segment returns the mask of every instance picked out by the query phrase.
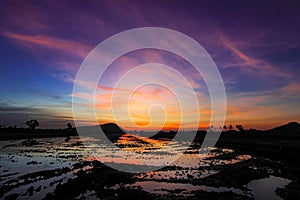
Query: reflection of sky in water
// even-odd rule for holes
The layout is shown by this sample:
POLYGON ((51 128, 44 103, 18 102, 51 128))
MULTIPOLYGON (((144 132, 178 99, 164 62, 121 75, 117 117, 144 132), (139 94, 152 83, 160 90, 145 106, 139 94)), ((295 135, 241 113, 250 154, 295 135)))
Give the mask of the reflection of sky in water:
POLYGON ((283 187, 291 182, 290 180, 279 177, 271 176, 269 178, 261 179, 252 181, 247 185, 249 189, 251 189, 254 196, 256 200, 280 200, 281 198, 277 196, 276 195, 275 191, 277 187, 283 187), (268 194, 268 195, 266 198, 266 194, 268 194))
MULTIPOLYGON (((66 167, 72 168, 72 165, 84 160, 89 161, 96 159, 103 162, 111 162, 110 154, 108 153, 110 149, 106 149, 106 151, 97 151, 97 158, 91 155, 89 151, 99 147, 95 139, 87 137, 81 138, 72 137, 70 141, 66 142, 64 138, 45 138, 37 139, 37 143, 31 146, 27 146, 21 143, 27 140, 0 141, 1 153, 0 151, 1 167, 0 184, 2 185, 8 181, 13 180, 23 175, 34 172, 59 169, 66 167)), ((193 179, 195 180, 204 178, 219 173, 218 169, 210 168, 213 166, 217 166, 233 164, 252 158, 250 155, 236 154, 232 149, 220 149, 212 148, 210 154, 200 157, 197 149, 190 148, 185 154, 173 163, 170 164, 170 168, 166 170, 162 169, 154 172, 142 173, 136 175, 137 180, 134 184, 125 186, 133 188, 139 186, 147 192, 162 194, 169 193, 171 190, 178 189, 183 191, 179 194, 186 195, 193 191, 202 190, 209 192, 218 192, 231 191, 238 194, 244 193, 240 189, 223 187, 214 188, 203 185, 194 186, 192 184, 178 183, 176 181, 193 179), (222 158, 222 155, 233 155, 226 158, 222 158), (170 180, 174 181, 170 184, 170 180)), ((76 178, 75 173, 78 169, 60 175, 43 180, 43 179, 15 188, 5 194, 7 195, 15 193, 24 194, 31 185, 42 190, 34 193, 30 198, 40 198, 53 191, 59 182, 63 183, 72 178, 76 178)), ((116 143, 121 146, 124 151, 143 152, 151 153, 151 151, 172 144, 175 149, 181 149, 181 144, 170 141, 159 141, 151 139, 141 138, 129 138, 125 136, 120 138, 116 143)), ((121 157, 113 160, 116 162, 131 164, 143 164, 137 159, 132 159, 129 157, 121 157)), ((274 190, 277 186, 283 186, 289 182, 281 182, 276 179, 274 182, 271 176, 274 190)), ((255 185, 256 181, 249 183, 248 187, 255 193, 260 192, 255 185)), ((157 155, 153 154, 153 160, 155 160, 157 155)), ((163 153, 158 156, 165 156, 163 153)), ((23 198, 29 197, 26 194, 23 198)), ((115 188, 120 187, 116 184, 115 188)), ((143 154, 141 154, 141 159, 143 158, 143 154)), ((167 156, 169 152, 165 152, 167 156)))
MULTIPOLYGON (((173 183, 165 182, 147 181, 143 181, 141 182, 137 182, 133 184, 122 186, 125 187, 133 187, 131 188, 137 187, 141 187, 146 191, 151 193, 162 194, 167 194, 171 192, 171 193, 175 190, 182 190, 182 191, 178 193, 185 196, 189 196, 192 195, 191 192, 199 190, 207 191, 208 192, 226 192, 230 191, 235 193, 238 194, 244 194, 244 192, 239 189, 223 187, 218 187, 218 188, 201 185, 195 185, 183 183, 173 183)), ((119 186, 115 186, 116 189, 119 186)))

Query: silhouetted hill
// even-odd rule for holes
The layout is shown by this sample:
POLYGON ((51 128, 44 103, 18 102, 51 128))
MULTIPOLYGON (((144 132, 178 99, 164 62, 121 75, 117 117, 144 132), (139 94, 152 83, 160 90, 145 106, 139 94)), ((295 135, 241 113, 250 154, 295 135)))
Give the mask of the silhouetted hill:
POLYGON ((287 134, 296 133, 300 133, 300 124, 297 122, 291 122, 289 123, 275 128, 265 131, 268 133, 280 133, 287 134))
POLYGON ((108 124, 104 124, 100 125, 103 131, 107 137, 110 141, 114 142, 119 139, 122 135, 126 133, 126 131, 119 127, 117 124, 113 123, 106 123, 108 124))
POLYGON ((120 128, 117 124, 113 123, 106 123, 108 124, 104 124, 100 125, 102 129, 105 133, 120 133, 124 134, 126 131, 120 128))

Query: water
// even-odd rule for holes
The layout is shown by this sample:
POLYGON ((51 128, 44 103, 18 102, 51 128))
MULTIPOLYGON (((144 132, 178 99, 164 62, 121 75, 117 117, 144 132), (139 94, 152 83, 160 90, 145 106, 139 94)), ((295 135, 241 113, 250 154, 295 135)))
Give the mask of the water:
MULTIPOLYGON (((46 196, 47 193, 52 193, 58 185, 62 185, 72 179, 77 179, 77 172, 81 170, 86 171, 90 170, 92 166, 83 166, 75 169, 74 165, 86 161, 98 160, 102 162, 111 162, 110 149, 106 149, 106 151, 101 151, 96 155, 91 155, 89 151, 98 146, 97 142, 94 138, 86 137, 80 139, 77 137, 72 137, 70 141, 66 142, 64 138, 41 138, 30 144, 27 140, 0 141, 0 157, 1 161, 0 168, 0 181, 1 189, 0 198, 4 198, 10 195, 15 195, 20 199, 40 199, 46 196)), ((265 199, 266 195, 272 199, 280 199, 275 193, 275 189, 287 185, 290 181, 280 177, 270 176, 269 178, 251 181, 245 185, 238 185, 233 181, 227 184, 220 181, 219 174, 226 172, 226 170, 236 167, 237 172, 243 171, 247 165, 237 166, 245 162, 250 162, 252 170, 261 162, 250 155, 240 154, 230 149, 222 149, 212 148, 210 154, 200 157, 197 149, 190 148, 186 153, 167 168, 160 169, 154 172, 138 173, 134 175, 134 183, 128 184, 122 184, 122 179, 119 183, 106 189, 118 191, 120 188, 135 189, 137 188, 150 194, 161 195, 173 195, 174 191, 178 195, 188 197, 193 197, 197 192, 201 191, 211 193, 223 194, 227 193, 249 197, 255 197, 255 199, 265 199)), ((177 143, 165 141, 157 141, 149 139, 143 141, 131 139, 127 144, 125 135, 117 143, 118 145, 122 144, 123 151, 144 152, 149 153, 166 145, 170 145, 179 150, 182 146, 177 143)), ((129 157, 117 157, 112 160, 115 162, 133 164, 142 164, 143 153, 140 159, 133 160, 129 157)), ((89 198, 95 198, 95 191, 86 190, 83 195, 89 198)), ((160 157, 167 156, 168 151, 163 154, 159 154, 160 157)), ((267 173, 272 172, 272 169, 267 169, 267 173)), ((154 161, 157 155, 153 155, 154 161)), ((153 162, 154 165, 158 163, 153 162)))
MULTIPOLYGON (((133 184, 127 185, 123 185, 126 187, 133 187, 131 188, 137 187, 141 187, 146 191, 150 193, 163 194, 168 194, 177 191, 176 193, 180 195, 187 196, 185 197, 191 196, 191 192, 200 190, 210 192, 233 192, 237 194, 244 194, 244 192, 238 189, 225 187, 218 187, 218 188, 202 185, 194 185, 186 183, 185 184, 181 183, 160 182, 154 181, 140 181, 133 184)), ((118 188, 120 186, 114 186, 116 187, 111 187, 114 189, 118 188)))
POLYGON ((280 188, 283 187, 291 182, 290 180, 279 177, 271 176, 268 178, 251 181, 248 185, 248 188, 252 190, 252 193, 256 200, 280 200, 281 198, 277 196, 275 192, 276 188, 280 188))

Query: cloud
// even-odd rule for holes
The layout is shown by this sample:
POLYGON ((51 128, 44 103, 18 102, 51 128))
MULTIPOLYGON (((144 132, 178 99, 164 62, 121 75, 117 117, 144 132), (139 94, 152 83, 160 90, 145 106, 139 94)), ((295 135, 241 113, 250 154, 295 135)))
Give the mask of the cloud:
POLYGON ((25 122, 30 119, 37 119, 40 123, 40 128, 61 128, 66 126, 66 122, 74 120, 71 113, 70 107, 63 106, 57 105, 59 106, 52 105, 50 109, 48 106, 35 105, 29 106, 14 104, 2 101, 0 104, 0 124, 8 126, 12 125, 16 125, 20 127, 25 127, 25 122))
MULTIPOLYGON (((62 2, 58 3, 44 2, 34 2, 36 3, 7 1, 0 6, 1 17, 0 22, 1 30, 0 34, 31 53, 41 61, 42 65, 51 66, 50 78, 55 77, 74 84, 74 76, 83 59, 95 45, 112 35, 128 29, 144 26, 154 26, 170 28, 187 34, 199 42, 211 53, 221 72, 229 93, 229 119, 237 120, 255 118, 256 121, 273 119, 272 110, 279 110, 274 115, 290 116, 298 110, 296 105, 300 93, 296 70, 298 66, 293 62, 294 75, 286 66, 286 62, 292 62, 288 49, 296 46, 299 34, 294 25, 297 20, 291 13, 297 11, 295 6, 289 6, 288 17, 283 9, 284 18, 272 12, 274 7, 267 5, 267 11, 256 15, 252 7, 230 10, 231 5, 227 4, 229 10, 224 9, 214 3, 202 5, 201 3, 193 4, 160 2, 159 5, 152 2, 148 3, 120 1, 89 2, 85 4, 62 2), (273 21, 259 21, 267 27, 260 27, 260 23, 257 23, 261 16, 271 16, 273 21), (280 64, 276 61, 267 59, 270 53, 282 60, 280 64), (282 56, 282 52, 287 52, 286 56, 282 56), (240 15, 244 12, 250 15, 240 15)), ((98 85, 97 102, 96 107, 105 110, 103 116, 109 119, 110 100, 113 90, 118 95, 118 103, 125 99, 124 93, 128 92, 129 87, 113 87, 117 80, 127 71, 136 65, 151 61, 166 64, 174 68, 185 76, 195 90, 205 109, 208 96, 202 77, 180 58, 173 57, 162 51, 152 51, 148 50, 143 53, 123 56, 119 59, 98 85)), ((40 106, 32 105, 30 109, 21 105, 1 105, 0 112, 5 113, 15 112, 21 115, 28 117, 39 115, 46 119, 45 113, 50 116, 49 121, 55 121, 54 116, 55 114, 51 112, 52 104, 48 102, 40 106)), ((174 81, 171 86, 180 86, 183 82, 175 80, 177 76, 167 71, 156 71, 150 74, 146 69, 143 73, 131 77, 131 79, 146 79, 151 75, 170 82, 174 81)), ((165 102, 170 101, 159 89, 153 90, 135 92, 135 95, 146 99, 165 102)), ((61 101, 53 108, 58 114, 57 119, 67 119, 67 108, 61 113, 64 105, 61 101)), ((60 95, 50 94, 40 94, 41 99, 50 99, 55 103, 61 99, 60 95)), ((183 41, 178 41, 180 45, 195 56, 197 52, 187 46, 183 41)), ((86 99, 94 98, 89 94, 79 93, 70 96, 86 99)), ((170 38, 170 47, 178 43, 175 38, 170 38)), ((129 46, 128 41, 122 41, 120 45, 129 46)), ((137 97, 132 103, 140 103, 137 97)), ((186 88, 182 88, 181 93, 187 92, 186 88)), ((179 114, 171 109, 170 113, 179 114)), ((82 82, 82 86, 91 84, 82 82)), ((154 36, 155 41, 161 38, 154 36)))
POLYGON ((84 58, 87 54, 92 48, 92 47, 85 45, 81 43, 69 40, 61 39, 59 38, 42 35, 31 35, 19 34, 7 31, 6 31, 1 34, 4 36, 14 40, 20 43, 28 48, 33 49, 35 45, 46 48, 56 50, 72 55, 78 56, 82 58, 84 58))
MULTIPOLYGON (((223 35, 220 38, 221 43, 228 49, 232 52, 235 57, 233 61, 226 62, 228 63, 222 66, 225 67, 241 67, 243 70, 243 72, 251 73, 255 73, 256 76, 259 76, 263 78, 268 75, 281 77, 288 78, 291 76, 272 66, 273 65, 265 61, 254 57, 253 58, 254 54, 252 54, 253 56, 250 56, 240 50, 234 42, 228 38, 223 35), (255 70, 253 72, 251 68, 255 70)), ((247 43, 245 42, 242 47, 245 49, 245 48, 249 48, 253 45, 251 43, 247 43)))
POLYGON ((0 102, 0 112, 5 113, 9 112, 14 113, 14 112, 23 113, 27 113, 40 112, 40 109, 28 107, 17 106, 13 106, 8 103, 6 103, 2 102, 1 104, 0 102))
POLYGON ((228 97, 227 111, 226 124, 244 124, 246 128, 259 128, 264 129, 271 128, 296 119, 300 117, 298 110, 299 105, 300 93, 300 85, 292 83, 272 91, 265 91, 243 92, 232 94, 228 97))
POLYGON ((257 68, 256 64, 259 62, 251 58, 242 52, 238 49, 237 48, 232 42, 227 39, 223 37, 221 37, 221 42, 229 49, 239 58, 246 63, 252 67, 257 68))
POLYGON ((290 83, 290 84, 282 88, 283 91, 288 94, 292 94, 297 95, 295 94, 300 94, 300 85, 295 83, 290 83))

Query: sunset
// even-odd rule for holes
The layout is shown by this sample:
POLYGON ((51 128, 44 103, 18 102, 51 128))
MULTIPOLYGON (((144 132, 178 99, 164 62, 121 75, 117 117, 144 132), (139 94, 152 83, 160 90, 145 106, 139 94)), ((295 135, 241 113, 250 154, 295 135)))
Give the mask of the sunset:
MULTIPOLYGON (((1 5, 1 67, 3 72, 1 78, 2 89, 1 96, 1 124, 22 126, 27 119, 33 117, 41 120, 41 127, 48 128, 64 127, 65 123, 72 120, 72 109, 71 100, 73 83, 77 71, 84 59, 93 48, 108 37, 131 28, 152 26, 169 28, 185 33, 199 42, 208 52, 220 70, 226 89, 228 101, 226 124, 232 124, 241 123, 250 128, 268 129, 300 118, 299 105, 300 84, 297 76, 299 72, 299 62, 298 58, 299 46, 299 35, 297 7, 290 3, 284 3, 284 7, 279 3, 259 5, 259 10, 255 11, 255 4, 246 6, 238 2, 222 4, 216 3, 193 3, 187 4, 178 2, 171 5, 166 1, 158 4, 151 2, 128 2, 124 1, 116 2, 103 1, 98 3, 92 1, 85 4, 76 3, 24 2, 4 1, 1 5), (282 15, 276 15, 279 9, 282 15)), ((143 63, 156 62, 168 65, 180 71, 190 81, 198 96, 204 98, 203 109, 208 110, 209 97, 201 75, 193 73, 192 69, 186 61, 165 52, 150 50, 143 50, 124 55, 113 63, 100 85, 104 87, 100 92, 104 93, 100 98, 104 98, 120 76, 130 68, 143 63)), ((112 117, 105 117, 102 121, 112 121, 112 117)), ((107 106, 102 105, 106 110, 107 106)))
POLYGON ((288 199, 300 197, 299 178, 295 178, 299 171, 300 123, 300 13, 300 3, 296 1, 168 1, 105 0, 71 1, 2 0, 0 6, 0 64, 1 68, 0 119, 0 146, 2 150, 0 157, 0 198, 7 199, 31 198, 36 199, 101 199, 124 199, 134 197, 152 199, 252 199, 288 199), (59 174, 59 179, 44 177, 43 181, 30 181, 31 174, 43 172, 59 174), (271 193, 262 194, 255 181, 267 181, 273 188, 271 193), (95 176, 99 183, 84 187, 78 186, 95 176), (65 195, 62 191, 69 191, 72 186, 78 189, 76 195, 65 195), (223 177, 234 173, 232 182, 223 177), (112 173, 113 179, 107 186, 106 179, 112 173), (246 171, 242 176, 240 181, 239 176, 242 171, 246 171))

